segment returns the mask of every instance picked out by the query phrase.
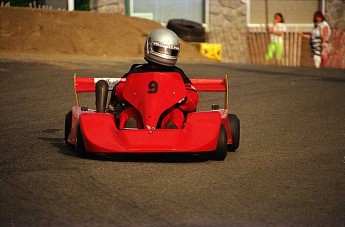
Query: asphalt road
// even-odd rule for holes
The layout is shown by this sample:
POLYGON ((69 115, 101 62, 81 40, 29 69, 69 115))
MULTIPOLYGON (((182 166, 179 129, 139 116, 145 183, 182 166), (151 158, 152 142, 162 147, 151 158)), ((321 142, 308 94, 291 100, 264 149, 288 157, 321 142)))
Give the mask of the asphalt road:
MULTIPOLYGON (((209 161, 199 156, 171 156, 159 155, 121 156, 103 156, 93 159, 80 159, 63 141, 64 116, 75 102, 73 94, 73 75, 75 71, 82 76, 118 77, 128 70, 132 62, 60 62, 41 63, 33 61, 14 61, 1 59, 0 64, 0 126, 0 141, 1 145, 0 160, 0 226, 268 226, 345 226, 345 70, 320 70, 309 68, 285 68, 262 66, 184 63, 180 65, 191 78, 206 77, 222 77, 225 72, 230 76, 230 90, 229 99, 231 112, 237 114, 241 121, 241 139, 239 151, 229 154, 224 162, 209 161)), ((200 109, 223 102, 220 94, 201 95, 203 100, 200 109)), ((94 94, 84 94, 79 97, 82 104, 94 106, 94 94)))

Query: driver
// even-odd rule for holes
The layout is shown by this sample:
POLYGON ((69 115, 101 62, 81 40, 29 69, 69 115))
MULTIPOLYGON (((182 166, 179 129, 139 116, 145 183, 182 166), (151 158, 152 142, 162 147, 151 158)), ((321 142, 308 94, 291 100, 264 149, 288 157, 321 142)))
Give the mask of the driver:
MULTIPOLYGON (((196 90, 193 86, 190 80, 183 71, 183 70, 176 66, 175 67, 180 49, 180 45, 178 36, 170 30, 161 28, 155 30, 147 37, 144 48, 144 59, 148 62, 145 64, 134 64, 126 74, 121 78, 126 78, 130 73, 153 72, 178 72, 184 81, 187 92, 187 96, 173 107, 165 111, 161 117, 158 127, 163 128, 179 129, 183 128, 185 120, 185 115, 189 112, 196 111, 198 100, 198 94, 196 90)), ((119 120, 119 129, 128 128, 144 128, 141 116, 138 110, 131 106, 124 100, 122 91, 123 91, 124 82, 120 81, 113 89, 108 107, 109 111, 114 113, 119 120)))

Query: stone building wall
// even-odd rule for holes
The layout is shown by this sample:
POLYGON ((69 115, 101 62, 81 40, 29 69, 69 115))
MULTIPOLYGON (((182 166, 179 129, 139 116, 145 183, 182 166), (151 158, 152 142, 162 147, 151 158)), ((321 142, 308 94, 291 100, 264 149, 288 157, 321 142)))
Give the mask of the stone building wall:
POLYGON ((327 0, 326 7, 326 18, 331 27, 331 28, 338 29, 345 29, 345 0, 327 0))
POLYGON ((247 10, 245 1, 238 0, 234 0, 230 1, 226 0, 211 0, 209 8, 210 9, 209 20, 209 36, 208 42, 213 43, 222 43, 222 62, 241 63, 247 63, 248 61, 247 31, 246 20, 246 16, 247 10))
POLYGON ((90 10, 92 11, 106 13, 117 13, 124 14, 126 13, 125 0, 90 0, 90 10))

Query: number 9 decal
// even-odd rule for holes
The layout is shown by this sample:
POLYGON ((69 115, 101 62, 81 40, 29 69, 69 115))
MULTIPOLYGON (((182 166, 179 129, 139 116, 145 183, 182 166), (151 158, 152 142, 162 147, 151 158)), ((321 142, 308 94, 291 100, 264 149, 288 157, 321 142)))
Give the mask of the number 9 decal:
POLYGON ((157 92, 158 90, 158 83, 155 81, 151 81, 148 85, 148 92, 149 94, 153 94, 157 92))

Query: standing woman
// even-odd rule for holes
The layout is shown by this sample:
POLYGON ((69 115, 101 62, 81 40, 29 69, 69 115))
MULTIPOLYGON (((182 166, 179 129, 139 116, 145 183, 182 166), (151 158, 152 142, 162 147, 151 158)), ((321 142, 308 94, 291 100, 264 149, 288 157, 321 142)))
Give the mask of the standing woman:
POLYGON ((300 33, 300 35, 304 38, 309 38, 315 67, 319 69, 321 65, 323 68, 326 64, 330 56, 329 49, 329 41, 331 34, 331 30, 329 25, 326 21, 325 17, 321 11, 316 11, 314 14, 314 29, 311 34, 306 34, 300 33))
POLYGON ((286 27, 284 23, 284 19, 282 14, 277 12, 274 16, 273 21, 273 26, 269 28, 268 32, 270 33, 270 42, 268 45, 268 50, 265 56, 266 62, 269 63, 269 61, 273 60, 273 55, 275 55, 275 63, 277 64, 281 64, 284 48, 284 32, 286 31, 286 27))

